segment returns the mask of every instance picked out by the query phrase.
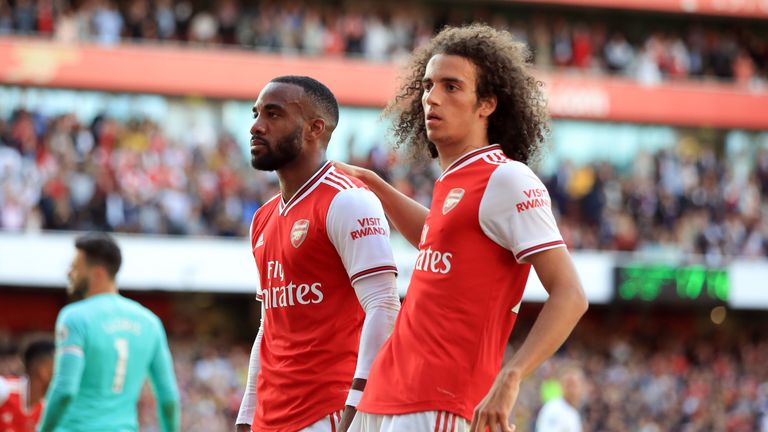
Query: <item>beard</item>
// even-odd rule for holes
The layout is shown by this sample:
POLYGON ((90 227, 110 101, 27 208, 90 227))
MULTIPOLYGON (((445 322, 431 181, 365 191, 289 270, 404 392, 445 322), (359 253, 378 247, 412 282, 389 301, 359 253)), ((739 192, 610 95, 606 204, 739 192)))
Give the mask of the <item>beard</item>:
POLYGON ((71 279, 67 288, 67 293, 71 301, 77 301, 81 300, 85 298, 89 289, 89 282, 87 278, 81 278, 75 280, 71 279))
POLYGON ((257 157, 251 152, 251 164, 253 168, 263 171, 274 171, 279 169, 296 159, 301 152, 301 129, 297 128, 294 132, 280 139, 273 145, 265 140, 257 139, 266 143, 265 150, 265 154, 257 157))

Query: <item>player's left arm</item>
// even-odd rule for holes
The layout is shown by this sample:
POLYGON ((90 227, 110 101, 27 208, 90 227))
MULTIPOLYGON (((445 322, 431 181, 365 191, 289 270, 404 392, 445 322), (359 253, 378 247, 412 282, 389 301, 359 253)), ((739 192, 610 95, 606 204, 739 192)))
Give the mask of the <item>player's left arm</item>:
POLYGON ((54 430, 65 413, 78 392, 86 360, 84 355, 85 333, 86 333, 84 323, 74 314, 64 311, 60 314, 56 327, 56 350, 53 376, 46 395, 46 401, 42 418, 38 426, 38 432, 48 432, 54 430))
POLYGON ((166 334, 161 321, 156 319, 157 344, 154 355, 151 361, 149 371, 149 376, 154 390, 157 403, 158 415, 161 427, 164 432, 177 432, 180 428, 180 409, 179 394, 173 364, 172 356, 169 348, 166 334))
POLYGON ((392 332, 396 318, 400 308, 400 303, 396 291, 396 279, 394 273, 383 273, 370 276, 357 281, 354 285, 355 291, 362 307, 366 313, 361 334, 356 370, 339 426, 339 432, 346 432, 356 414, 356 408, 361 399, 372 364, 381 347, 392 332))
POLYGON ((507 421, 517 398, 521 381, 556 351, 563 343, 587 309, 588 303, 569 253, 565 247, 551 211, 549 196, 543 184, 528 168, 521 165, 508 164, 495 172, 490 181, 481 205, 481 223, 487 235, 495 241, 512 252, 518 261, 531 263, 549 296, 534 324, 520 348, 502 368, 488 393, 475 410, 470 432, 486 431, 486 426, 507 432, 513 430, 507 421))
POLYGON ((261 363, 260 356, 261 346, 264 335, 264 324, 266 317, 266 309, 262 301, 260 325, 252 347, 249 361, 247 379, 243 396, 236 420, 236 431, 249 432, 254 418, 258 403, 258 376, 261 369, 261 363))
POLYGON ((374 358, 387 338, 391 334, 400 305, 397 293, 394 260, 389 239, 389 228, 380 203, 372 192, 362 189, 353 189, 340 192, 334 200, 328 212, 327 227, 329 236, 343 262, 361 306, 366 313, 361 334, 356 370, 339 427, 339 432, 345 432, 349 427, 356 413, 356 407, 360 401, 374 358))
POLYGON ((566 339, 588 307, 586 296, 581 287, 572 261, 566 249, 556 248, 537 253, 529 257, 529 261, 533 266, 549 296, 531 329, 520 348, 501 370, 488 393, 475 410, 472 432, 483 431, 485 424, 493 425, 497 423, 509 428, 508 417, 515 403, 522 379, 531 373, 556 351, 566 339))

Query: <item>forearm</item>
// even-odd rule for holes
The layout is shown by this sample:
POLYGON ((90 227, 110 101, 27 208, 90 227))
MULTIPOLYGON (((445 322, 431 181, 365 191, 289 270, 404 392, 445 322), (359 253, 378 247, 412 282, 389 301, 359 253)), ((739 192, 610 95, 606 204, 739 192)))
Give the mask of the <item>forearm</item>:
POLYGON ((399 191, 373 172, 367 170, 361 179, 378 198, 381 202, 387 217, 395 227, 414 247, 418 247, 420 240, 422 230, 429 210, 428 209, 399 191))
MULTIPOLYGON (((249 425, 252 423, 256 408, 257 400, 257 381, 260 368, 260 362, 259 358, 261 341, 263 337, 263 326, 260 327, 252 347, 249 363, 248 375, 244 394, 236 421, 236 425, 249 425)), ((262 308, 262 314, 264 313, 262 308)))
POLYGON ((359 347, 357 363, 354 378, 367 379, 369 375, 372 364, 381 347, 392 332, 399 308, 399 300, 396 305, 391 303, 382 305, 368 312, 363 325, 359 347))
POLYGON ((361 332, 356 369, 354 375, 355 379, 367 379, 373 362, 381 347, 392 332, 400 307, 400 303, 396 288, 396 278, 394 273, 384 273, 363 278, 355 282, 354 287, 356 295, 365 313, 365 317, 361 332))
POLYGON ((339 432, 346 432, 356 414, 356 407, 359 403, 362 396, 373 361, 384 343, 391 333, 400 308, 400 303, 396 290, 396 281, 394 273, 384 273, 361 279, 354 284, 354 288, 359 301, 366 314, 361 333, 356 370, 345 405, 344 413, 339 424, 339 432))
POLYGON ((352 423, 357 413, 356 406, 359 404, 362 393, 367 383, 367 379, 355 378, 352 382, 349 395, 346 402, 338 427, 338 432, 347 432, 352 423))
POLYGON ((157 350, 150 366, 150 371, 149 376, 154 390, 157 408, 157 413, 162 432, 177 432, 180 428, 180 397, 173 365, 173 361, 163 329, 161 329, 162 337, 158 345, 157 350))
POLYGON ((71 352, 58 353, 56 357, 54 369, 54 376, 50 384, 46 397, 45 409, 38 430, 44 432, 52 431, 59 423, 78 391, 84 366, 84 360, 81 352, 72 348, 71 352))
POLYGON ((158 402, 158 417, 160 421, 161 430, 165 432, 176 432, 180 430, 180 405, 178 400, 171 400, 163 402, 158 402))
POLYGON ((180 430, 180 405, 178 389, 176 385, 175 375, 173 371, 172 361, 168 353, 168 358, 163 360, 164 366, 152 369, 150 376, 153 386, 157 403, 157 414, 162 432, 176 432, 180 430))
POLYGON ((49 393, 48 399, 46 399, 45 411, 38 427, 38 432, 51 432, 59 424, 60 420, 72 401, 73 395, 54 390, 49 393))
POLYGON ((544 305, 532 328, 520 348, 510 360, 502 369, 501 373, 509 380, 520 380, 532 372, 557 350, 567 338, 586 310, 587 306, 586 299, 581 289, 561 288, 552 290, 549 298, 544 305))

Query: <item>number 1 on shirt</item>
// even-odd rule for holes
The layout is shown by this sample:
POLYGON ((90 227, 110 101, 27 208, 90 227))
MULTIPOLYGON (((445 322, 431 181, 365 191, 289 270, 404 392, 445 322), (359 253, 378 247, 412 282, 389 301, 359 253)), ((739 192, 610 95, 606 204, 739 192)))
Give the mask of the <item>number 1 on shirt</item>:
POLYGON ((128 356, 129 352, 128 347, 128 340, 124 338, 117 338, 114 343, 114 346, 117 352, 117 362, 112 387, 113 393, 122 393, 124 385, 126 373, 128 356))

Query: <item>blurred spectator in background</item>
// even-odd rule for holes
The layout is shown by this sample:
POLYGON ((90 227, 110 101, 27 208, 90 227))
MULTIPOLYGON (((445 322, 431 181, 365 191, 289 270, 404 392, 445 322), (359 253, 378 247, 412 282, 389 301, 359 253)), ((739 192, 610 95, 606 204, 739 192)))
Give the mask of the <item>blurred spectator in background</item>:
POLYGON ((156 123, 146 120, 121 123, 106 117, 97 117, 89 127, 79 123, 72 114, 45 119, 35 114, 20 110, 13 114, 6 127, 0 124, 0 228, 8 230, 73 229, 185 235, 243 235, 247 232, 248 214, 276 192, 276 180, 271 175, 256 175, 254 180, 246 179, 243 152, 229 135, 221 135, 213 146, 184 146, 168 139, 156 123))
POLYGON ((92 19, 92 24, 94 35, 94 40, 103 45, 114 45, 120 42, 121 36, 123 30, 124 22, 123 18, 116 6, 113 0, 97 0, 95 3, 95 8, 92 19))
POLYGON ((623 33, 616 31, 611 37, 606 44, 603 50, 603 56, 607 67, 609 71, 617 73, 624 73, 627 71, 635 57, 634 49, 632 47, 627 41, 623 33))
POLYGON ((30 34, 36 31, 35 6, 33 0, 17 0, 14 5, 13 20, 15 32, 24 35, 30 34))
POLYGON ((582 420, 579 411, 583 404, 586 388, 586 381, 583 373, 579 368, 570 367, 563 371, 560 381, 562 396, 557 397, 546 402, 542 407, 537 417, 535 431, 539 432, 582 432, 582 420))
POLYGON ((0 428, 5 432, 34 432, 42 414, 44 402, 44 398, 53 374, 54 355, 55 349, 53 342, 46 340, 39 340, 30 343, 24 350, 22 357, 25 375, 15 376, 6 375, 7 371, 0 370, 0 428))
POLYGON ((0 35, 6 35, 14 33, 14 26, 13 11, 7 1, 8 0, 0 0, 0 35))

